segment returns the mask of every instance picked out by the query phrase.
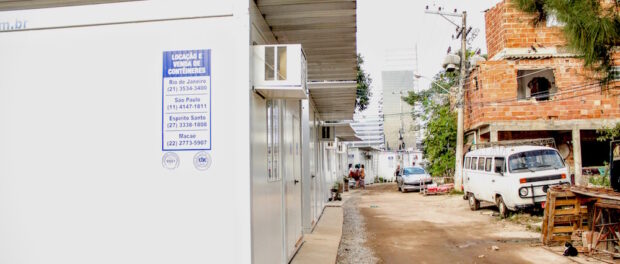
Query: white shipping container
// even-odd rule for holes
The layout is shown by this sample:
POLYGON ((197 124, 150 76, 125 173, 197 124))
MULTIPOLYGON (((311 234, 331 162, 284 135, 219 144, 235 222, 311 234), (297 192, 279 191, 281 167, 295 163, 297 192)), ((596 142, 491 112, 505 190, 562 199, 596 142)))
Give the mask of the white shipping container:
MULTIPOLYGON (((249 151, 249 18, 247 1, 182 2, 174 5, 164 2, 144 2, 0 12, 0 21, 27 20, 24 30, 0 32, 0 208, 0 263, 192 263, 251 262, 249 151), (188 95, 168 93, 164 64, 166 56, 197 56, 178 60, 203 69, 209 63, 209 74, 196 78, 209 81, 208 89, 196 91, 198 86, 187 83, 188 95), (190 129, 181 122, 170 122, 170 109, 179 111, 195 129, 190 129), (176 145, 167 145, 166 133, 177 139, 176 145), (180 133, 188 133, 185 142, 180 133), (174 123, 179 127, 163 127, 174 123), (199 54, 209 54, 208 60, 199 54)), ((184 89, 182 83, 173 89, 184 89)))

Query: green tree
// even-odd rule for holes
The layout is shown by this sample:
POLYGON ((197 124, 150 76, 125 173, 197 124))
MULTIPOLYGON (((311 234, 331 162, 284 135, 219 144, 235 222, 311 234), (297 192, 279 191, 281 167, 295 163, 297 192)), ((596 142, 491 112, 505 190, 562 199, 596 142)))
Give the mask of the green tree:
MULTIPOLYGON (((413 112, 413 117, 422 119, 425 127, 425 138, 423 142, 423 151, 426 158, 430 163, 428 169, 429 173, 434 176, 452 176, 455 168, 456 139, 457 133, 457 117, 456 112, 452 111, 449 99, 450 95, 449 89, 458 85, 460 73, 460 71, 447 72, 444 69, 434 76, 430 88, 417 93, 413 92, 409 92, 408 96, 402 98, 404 101, 413 106, 421 106, 423 111, 420 113, 413 112)), ((467 49, 466 56, 467 60, 476 53, 473 49, 467 49)), ((457 50, 455 54, 461 54, 457 50)), ((481 56, 486 58, 486 54, 481 56)))
POLYGON ((458 82, 458 73, 450 73, 443 71, 434 76, 433 81, 429 89, 418 93, 410 92, 407 97, 403 97, 404 101, 413 106, 419 105, 423 109, 422 113, 415 113, 415 117, 422 119, 425 124, 425 139, 423 142, 423 151, 425 156, 430 163, 427 169, 432 176, 446 176, 450 175, 454 172, 455 160, 455 152, 457 128, 457 120, 456 113, 451 110, 448 98, 450 94, 444 89, 455 86, 458 82))
POLYGON ((545 21, 550 14, 554 14, 560 22, 564 23, 563 30, 568 42, 569 47, 571 48, 584 59, 584 65, 605 74, 603 79, 611 78, 611 52, 614 46, 620 45, 620 16, 618 12, 618 1, 615 5, 611 4, 609 8, 602 7, 599 0, 516 0, 516 6, 521 10, 525 12, 538 14, 535 18, 533 22, 536 26, 539 22, 545 21))
POLYGON ((367 108, 370 101, 370 96, 372 95, 370 90, 370 86, 372 82, 370 75, 366 73, 362 67, 364 61, 362 56, 359 53, 357 56, 357 79, 356 102, 356 107, 359 111, 363 111, 367 108))
POLYGON ((457 129, 457 117, 455 112, 451 110, 449 104, 441 104, 431 103, 429 108, 431 110, 425 132, 425 139, 423 143, 423 149, 425 156, 430 162, 428 169, 429 173, 434 176, 451 176, 455 168, 455 161, 457 129))

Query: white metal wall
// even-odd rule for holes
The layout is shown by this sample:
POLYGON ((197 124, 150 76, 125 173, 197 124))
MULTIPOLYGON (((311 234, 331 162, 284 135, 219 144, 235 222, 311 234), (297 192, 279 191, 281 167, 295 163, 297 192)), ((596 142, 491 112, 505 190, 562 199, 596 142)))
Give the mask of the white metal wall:
POLYGON ((251 263, 250 235, 249 120, 248 22, 247 1, 208 1, 180 4, 169 2, 142 2, 35 10, 0 13, 0 20, 27 19, 30 29, 52 27, 56 28, 13 32, 0 32, 0 122, 0 239, 0 263, 251 263), (211 166, 205 171, 196 170, 193 162, 196 151, 178 151, 179 165, 175 170, 162 167, 162 53, 166 50, 211 49, 212 54, 212 135, 211 166))
POLYGON ((418 167, 423 159, 422 152, 407 152, 403 153, 388 151, 383 151, 378 156, 378 176, 383 178, 394 179, 394 172, 396 169, 397 165, 401 164, 405 167, 409 167, 413 165, 414 160, 418 167))
POLYGON ((386 179, 394 179, 394 172, 396 168, 400 161, 399 162, 398 155, 394 152, 382 152, 379 154, 378 171, 378 175, 376 176, 386 179))
MULTIPOLYGON (((253 263, 286 263, 285 226, 284 196, 283 169, 278 167, 281 179, 275 180, 268 180, 267 155, 267 112, 266 99, 255 93, 250 100, 253 106, 251 122, 252 126, 251 130, 252 160, 252 241, 253 263)), ((274 44, 276 41, 252 0, 250 9, 251 17, 251 44, 274 44)), ((282 104, 281 100, 275 100, 274 104, 282 104)), ((280 157, 280 164, 284 163, 280 157)), ((281 125, 282 120, 278 121, 281 125)))

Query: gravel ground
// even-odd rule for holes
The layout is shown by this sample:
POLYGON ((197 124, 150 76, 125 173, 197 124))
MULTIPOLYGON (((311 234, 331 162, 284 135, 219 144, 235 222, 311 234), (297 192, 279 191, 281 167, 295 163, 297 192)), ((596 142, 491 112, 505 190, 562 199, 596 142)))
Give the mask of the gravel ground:
POLYGON ((514 264, 530 263, 553 264, 569 264, 577 261, 549 251, 540 246, 540 233, 532 232, 524 226, 507 221, 497 221, 492 215, 497 209, 493 206, 486 206, 475 212, 470 211, 466 201, 460 196, 447 195, 437 196, 423 196, 418 193, 399 193, 395 184, 374 184, 361 191, 357 190, 348 193, 349 197, 343 205, 344 215, 343 234, 338 253, 337 263, 422 263, 491 263, 514 264))
POLYGON ((358 203, 360 200, 360 192, 354 192, 348 200, 344 203, 343 208, 344 213, 343 232, 341 241, 338 252, 337 263, 346 264, 371 264, 378 263, 378 259, 375 257, 374 253, 370 248, 366 246, 367 236, 364 219, 358 207, 358 203))

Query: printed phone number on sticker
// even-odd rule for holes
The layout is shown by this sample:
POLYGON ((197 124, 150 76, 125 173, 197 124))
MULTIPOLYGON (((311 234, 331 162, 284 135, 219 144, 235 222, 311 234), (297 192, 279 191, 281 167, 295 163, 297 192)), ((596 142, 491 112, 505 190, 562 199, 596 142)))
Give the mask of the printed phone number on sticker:
POLYGON ((170 147, 183 146, 206 146, 208 142, 207 140, 180 140, 176 141, 167 141, 166 145, 170 147))
POLYGON ((208 90, 208 86, 204 85, 201 85, 197 86, 170 86, 167 88, 167 92, 179 92, 198 91, 204 91, 208 90))
POLYGON ((208 126, 208 123, 206 122, 181 122, 179 123, 169 123, 167 124, 167 128, 192 128, 196 127, 199 128, 204 128, 208 126))
POLYGON ((170 111, 187 110, 204 110, 208 109, 208 104, 171 104, 166 106, 166 110, 170 111))

